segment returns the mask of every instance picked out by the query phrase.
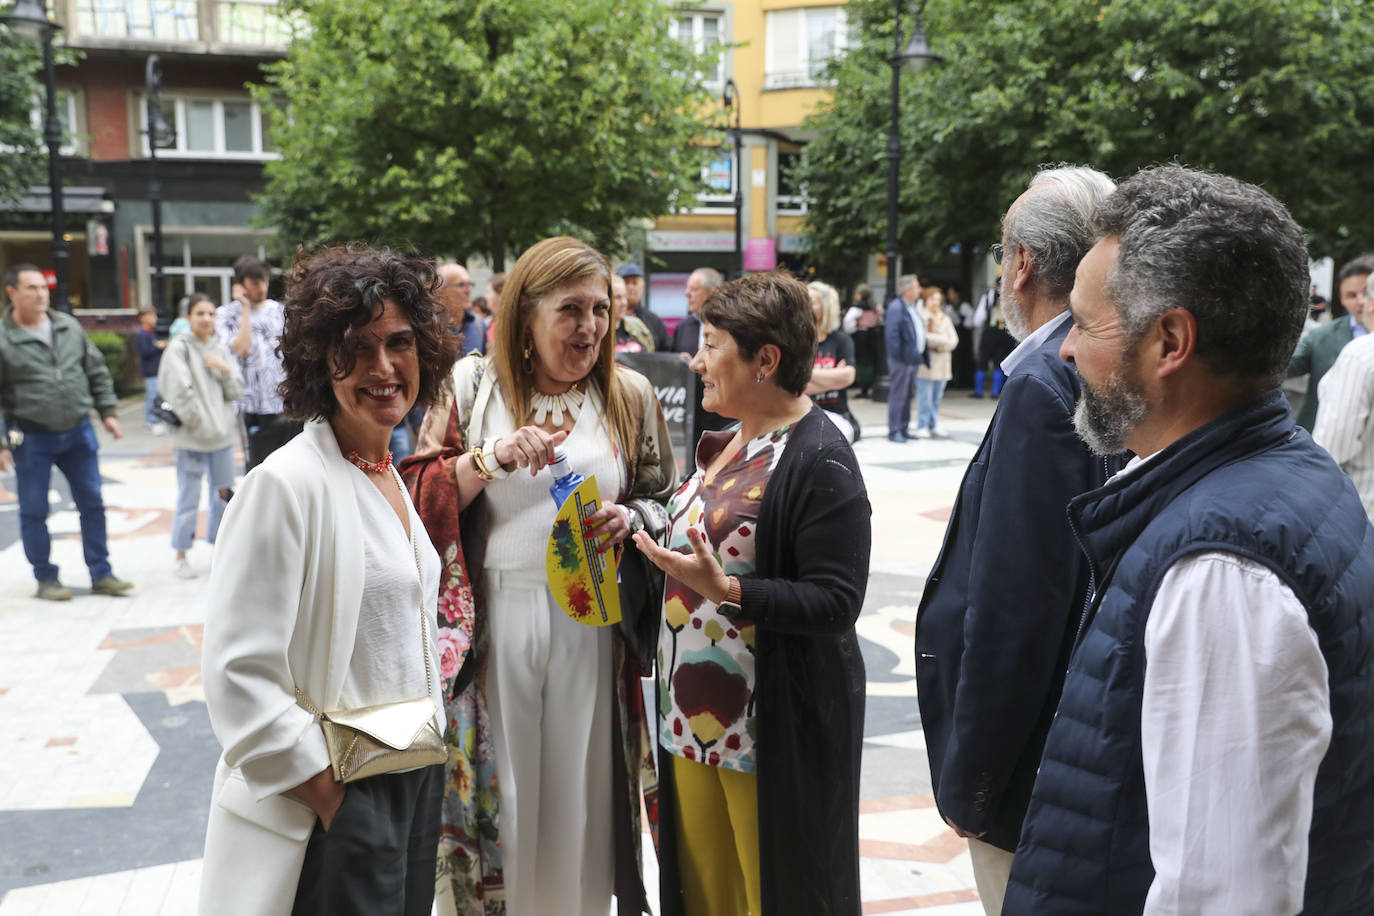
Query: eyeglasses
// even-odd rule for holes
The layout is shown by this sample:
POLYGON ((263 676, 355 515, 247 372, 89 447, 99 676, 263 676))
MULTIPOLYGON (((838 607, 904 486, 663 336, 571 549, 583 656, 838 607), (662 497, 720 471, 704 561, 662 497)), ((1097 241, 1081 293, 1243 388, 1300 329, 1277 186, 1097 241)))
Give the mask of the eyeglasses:
POLYGON ((1003 244, 998 243, 991 246, 990 251, 995 265, 1000 266, 1003 262, 1005 251, 1003 244))

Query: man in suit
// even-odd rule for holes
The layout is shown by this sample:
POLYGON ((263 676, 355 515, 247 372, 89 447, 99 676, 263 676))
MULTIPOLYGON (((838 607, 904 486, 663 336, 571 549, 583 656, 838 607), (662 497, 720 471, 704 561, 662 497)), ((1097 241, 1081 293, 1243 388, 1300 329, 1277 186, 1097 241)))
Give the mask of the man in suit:
POLYGON ((1319 397, 1318 390, 1322 377, 1331 369, 1340 353, 1352 340, 1367 333, 1361 321, 1365 300, 1363 295, 1368 278, 1374 273, 1374 256, 1364 256, 1349 262, 1342 267, 1338 275, 1339 300, 1349 315, 1336 318, 1309 331, 1300 340, 1292 357, 1287 373, 1288 377, 1308 375, 1307 393, 1296 415, 1297 423, 1310 432, 1314 429, 1318 409, 1319 397))
POLYGON ((1065 506, 1072 497, 1103 484, 1118 463, 1094 456, 1075 433, 1073 416, 1080 389, 1077 373, 1058 354, 1069 329, 1068 300, 1079 261, 1094 243, 1092 218, 1095 207, 1115 186, 1104 174, 1088 168, 1061 167, 1040 172, 1003 217, 1001 303, 1009 330, 1021 343, 1001 366, 1008 376, 988 431, 962 482, 943 545, 921 599, 916 630, 918 698, 937 805, 944 819, 969 841, 975 880, 987 913, 998 914, 1047 732, 1055 711, 1075 633, 1091 591, 1089 568, 1066 519, 1065 506))
POLYGON ((695 354, 699 348, 702 324, 699 317, 702 306, 713 291, 724 283, 724 279, 720 272, 712 268, 704 267, 694 270, 689 276, 685 291, 688 302, 688 315, 679 323, 674 332, 672 349, 689 357, 695 354))
POLYGON ((898 286, 898 295, 887 307, 885 315, 885 340, 890 382, 888 405, 889 441, 906 442, 912 436, 908 429, 917 371, 921 365, 929 365, 924 318, 920 313, 920 300, 922 289, 916 275, 901 276, 898 286))

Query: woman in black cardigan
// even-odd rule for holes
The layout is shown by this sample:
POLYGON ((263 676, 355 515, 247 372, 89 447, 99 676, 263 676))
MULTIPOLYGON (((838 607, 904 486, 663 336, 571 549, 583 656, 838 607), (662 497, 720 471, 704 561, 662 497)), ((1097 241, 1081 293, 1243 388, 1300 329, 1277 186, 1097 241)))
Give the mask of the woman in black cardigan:
POLYGON ((667 574, 659 650, 660 848, 663 914, 753 913, 757 916, 860 913, 857 813, 865 685, 864 669, 854 629, 867 582, 870 545, 870 509, 858 464, 848 443, 804 394, 815 356, 815 327, 806 286, 781 274, 753 275, 718 288, 703 306, 702 346, 691 362, 702 378, 705 409, 739 420, 738 429, 703 434, 697 450, 697 473, 683 484, 669 505, 673 521, 668 550, 639 534, 639 548, 667 574))

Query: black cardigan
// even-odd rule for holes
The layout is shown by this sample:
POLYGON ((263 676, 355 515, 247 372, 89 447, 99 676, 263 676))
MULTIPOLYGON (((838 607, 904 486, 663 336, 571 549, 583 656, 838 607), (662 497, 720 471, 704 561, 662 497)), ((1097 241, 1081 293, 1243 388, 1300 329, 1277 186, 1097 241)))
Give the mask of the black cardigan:
MULTIPOLYGON (((860 913, 858 834, 858 799, 866 681, 854 625, 862 606, 867 583, 871 541, 870 508, 858 463, 848 442, 816 406, 793 429, 765 490, 756 527, 756 574, 741 578, 741 616, 756 624, 756 684, 758 807, 764 916, 860 913)), ((660 832, 662 912, 667 916, 683 912, 677 873, 670 754, 660 749, 660 832)))

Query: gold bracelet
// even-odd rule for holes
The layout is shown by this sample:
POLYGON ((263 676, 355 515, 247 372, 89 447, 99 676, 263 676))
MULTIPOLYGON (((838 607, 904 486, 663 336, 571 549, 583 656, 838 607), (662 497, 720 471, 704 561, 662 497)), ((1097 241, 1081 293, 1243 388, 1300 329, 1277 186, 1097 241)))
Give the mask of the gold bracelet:
POLYGON ((478 443, 469 453, 472 459, 474 469, 480 479, 485 482, 492 482, 495 478, 487 468, 483 459, 482 447, 482 443, 478 443))

